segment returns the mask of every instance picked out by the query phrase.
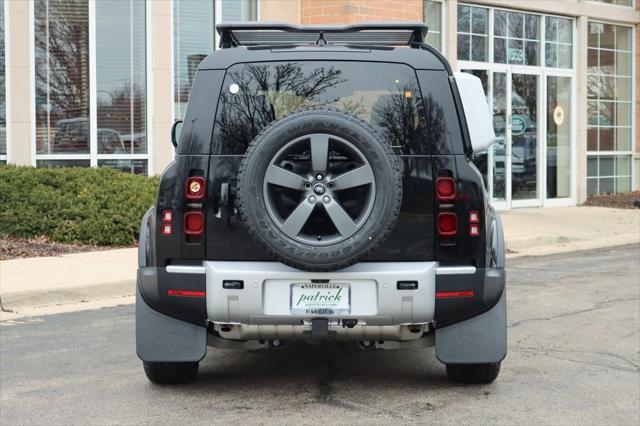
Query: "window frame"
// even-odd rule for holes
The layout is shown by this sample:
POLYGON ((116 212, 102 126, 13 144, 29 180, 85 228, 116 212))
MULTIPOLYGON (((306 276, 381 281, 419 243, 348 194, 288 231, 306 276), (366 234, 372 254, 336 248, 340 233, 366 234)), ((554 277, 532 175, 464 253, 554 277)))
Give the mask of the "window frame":
MULTIPOLYGON (((490 61, 485 62, 461 60, 457 59, 456 70, 484 70, 488 72, 489 89, 493 94, 493 74, 497 72, 509 74, 512 69, 514 73, 535 74, 539 76, 538 91, 539 102, 538 109, 540 120, 537 126, 541 129, 539 135, 539 158, 546 161, 547 155, 546 127, 547 109, 546 95, 547 91, 547 76, 572 77, 572 93, 576 94, 577 86, 577 18, 569 16, 516 9, 483 5, 489 9, 489 36, 488 57, 490 61), (494 62, 494 28, 495 10, 533 14, 540 16, 540 36, 539 41, 541 48, 539 53, 540 57, 539 65, 523 65, 494 62), (572 24, 572 68, 547 67, 544 60, 546 40, 545 27, 546 17, 570 19, 572 24)), ((571 101, 571 120, 572 124, 571 151, 571 174, 570 181, 571 189, 569 197, 559 198, 547 198, 545 189, 547 184, 547 177, 545 169, 540 165, 538 180, 539 184, 538 203, 531 203, 531 206, 539 206, 550 207, 575 205, 577 198, 578 137, 577 132, 578 105, 577 96, 573 95, 571 101)), ((491 202, 499 210, 506 210, 516 207, 524 207, 529 206, 529 200, 522 202, 511 200, 511 186, 507 180, 506 199, 491 202)), ((488 187, 492 188, 493 178, 492 174, 488 173, 488 187)), ((492 164, 493 150, 489 150, 488 164, 492 164)), ((475 3, 461 2, 457 5, 475 6, 475 3)), ((489 109, 493 111, 493 99, 489 97, 489 109)))
POLYGON ((145 160, 147 165, 145 175, 152 175, 152 145, 149 124, 153 122, 150 116, 151 104, 149 95, 151 87, 150 78, 150 24, 150 7, 144 1, 145 35, 145 96, 146 100, 145 111, 146 153, 128 154, 98 154, 97 102, 97 69, 96 60, 97 56, 96 41, 97 34, 96 19, 96 3, 92 0, 88 0, 89 63, 89 128, 90 132, 89 153, 75 154, 66 153, 52 154, 38 154, 36 144, 36 124, 35 49, 35 1, 29 1, 29 60, 32 65, 30 80, 30 119, 31 123, 30 130, 30 161, 32 166, 37 167, 37 162, 41 160, 88 160, 92 168, 98 167, 98 160, 145 160))
MULTIPOLYGON (((434 3, 440 3, 440 32, 439 30, 440 38, 440 45, 437 49, 440 53, 445 54, 444 50, 445 46, 446 26, 445 12, 446 6, 445 0, 423 0, 422 4, 423 8, 422 12, 423 20, 424 21, 426 6, 427 1, 434 3)), ((257 3, 260 4, 260 2, 257 3)))
MULTIPOLYGON (((637 143, 635 136, 636 134, 636 104, 637 70, 635 56, 637 47, 636 42, 636 30, 635 26, 605 20, 589 19, 587 25, 591 23, 598 24, 610 25, 618 27, 625 27, 631 29, 631 48, 629 52, 631 61, 631 82, 630 111, 631 115, 630 126, 631 141, 629 150, 625 151, 591 151, 587 150, 587 142, 585 139, 585 156, 587 161, 591 158, 597 158, 597 176, 588 177, 588 170, 585 170, 585 191, 588 197, 588 184, 589 180, 597 180, 597 194, 600 194, 599 187, 601 178, 613 178, 617 181, 617 177, 627 177, 627 175, 603 176, 599 174, 600 157, 609 156, 615 157, 626 156, 630 159, 630 184, 629 189, 633 191, 633 187, 637 172, 635 162, 635 148, 634 143, 637 143)), ((614 49, 605 49, 603 50, 616 52, 620 50, 614 49)), ((615 5, 604 3, 612 6, 627 7, 629 6, 615 5)), ((587 43, 587 53, 590 48, 587 43)), ((599 46, 596 50, 602 50, 599 46)), ((585 76, 589 73, 585 70, 585 76)), ((611 126, 615 129, 619 126, 611 126)), ((617 160, 614 166, 617 167, 617 160)), ((587 104, 590 99, 587 98, 587 104)), ((599 124, 596 128, 600 128, 599 124)), ((613 102, 618 103, 618 101, 613 102)))
POLYGON ((456 43, 456 57, 457 61, 479 63, 493 63, 493 35, 494 15, 493 11, 495 8, 488 6, 471 3, 458 3, 456 7, 464 6, 470 8, 469 32, 460 32, 457 28, 458 18, 456 18, 456 41, 461 34, 469 38, 469 59, 458 59, 458 48, 456 43), (473 9, 485 9, 487 12, 487 33, 485 34, 477 33, 473 32, 473 9), (487 49, 486 53, 487 61, 477 61, 473 60, 473 36, 480 37, 485 37, 487 41, 487 49))

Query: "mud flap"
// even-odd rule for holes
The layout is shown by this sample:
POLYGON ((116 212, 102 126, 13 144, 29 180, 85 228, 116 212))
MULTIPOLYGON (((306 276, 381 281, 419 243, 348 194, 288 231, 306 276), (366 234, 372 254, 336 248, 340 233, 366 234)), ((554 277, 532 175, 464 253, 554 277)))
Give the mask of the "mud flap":
POLYGON ((441 363, 452 364, 498 363, 506 356, 507 336, 506 307, 506 287, 497 304, 487 312, 470 319, 436 330, 435 339, 436 356, 441 363))
POLYGON ((207 337, 206 328, 175 319, 160 313, 149 307, 142 297, 138 288, 136 292, 136 347, 139 358, 148 362, 183 362, 200 361, 206 354, 206 345, 207 337))

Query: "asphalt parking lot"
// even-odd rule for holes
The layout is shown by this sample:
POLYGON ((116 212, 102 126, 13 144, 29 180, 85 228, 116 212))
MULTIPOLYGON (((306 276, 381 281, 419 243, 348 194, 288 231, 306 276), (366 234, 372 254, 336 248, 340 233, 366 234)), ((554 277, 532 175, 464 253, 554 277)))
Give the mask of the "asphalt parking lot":
POLYGON ((365 351, 337 344, 289 344, 276 350, 253 352, 224 351, 210 348, 196 384, 163 388, 147 382, 134 349, 134 305, 11 320, 0 323, 0 424, 185 424, 223 423, 370 424, 374 423, 587 424, 640 424, 640 246, 633 246, 531 258, 520 258, 508 261, 509 352, 496 383, 482 387, 448 383, 443 366, 434 358, 433 350, 365 351))

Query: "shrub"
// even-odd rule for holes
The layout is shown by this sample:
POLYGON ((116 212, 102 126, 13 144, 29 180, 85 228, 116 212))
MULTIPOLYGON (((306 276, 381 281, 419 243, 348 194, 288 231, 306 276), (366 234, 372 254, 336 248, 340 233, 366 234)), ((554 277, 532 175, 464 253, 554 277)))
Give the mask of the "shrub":
POLYGON ((0 165, 0 236, 11 236, 27 238, 45 236, 54 241, 103 245, 132 245, 137 241, 140 221, 146 210, 155 203, 159 178, 129 174, 106 168, 43 168, 21 167, 10 165, 0 165))

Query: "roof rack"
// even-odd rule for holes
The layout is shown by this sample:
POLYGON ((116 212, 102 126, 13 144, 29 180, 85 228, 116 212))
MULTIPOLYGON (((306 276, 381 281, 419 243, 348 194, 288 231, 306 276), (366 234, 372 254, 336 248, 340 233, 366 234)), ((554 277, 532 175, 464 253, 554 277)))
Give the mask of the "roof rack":
POLYGON ((303 45, 314 44, 318 45, 335 44, 380 45, 408 45, 414 47, 418 47, 423 44, 428 29, 427 25, 421 22, 365 22, 342 26, 308 25, 301 26, 282 22, 224 22, 215 26, 220 37, 220 49, 244 46, 273 45, 303 45))

